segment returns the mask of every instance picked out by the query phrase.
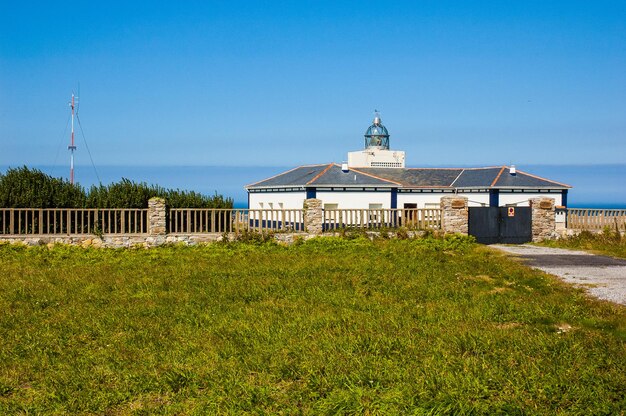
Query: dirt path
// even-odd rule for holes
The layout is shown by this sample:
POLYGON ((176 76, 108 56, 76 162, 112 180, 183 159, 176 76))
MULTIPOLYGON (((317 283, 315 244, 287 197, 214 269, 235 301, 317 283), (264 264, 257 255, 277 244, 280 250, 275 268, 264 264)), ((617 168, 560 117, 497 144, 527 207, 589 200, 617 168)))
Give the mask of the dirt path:
POLYGON ((591 254, 586 252, 526 245, 490 245, 493 247, 522 258, 524 262, 530 266, 560 277, 566 282, 585 288, 592 296, 617 303, 626 305, 626 260, 591 254))

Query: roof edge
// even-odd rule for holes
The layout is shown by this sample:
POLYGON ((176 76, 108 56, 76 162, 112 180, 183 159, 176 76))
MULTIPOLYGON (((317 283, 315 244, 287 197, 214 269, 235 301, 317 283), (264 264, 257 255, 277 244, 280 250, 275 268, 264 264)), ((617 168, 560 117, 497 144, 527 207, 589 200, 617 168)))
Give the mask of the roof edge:
POLYGON ((495 185, 501 176, 504 171, 506 167, 505 166, 501 166, 501 168, 499 172, 495 178, 492 182, 490 186, 491 187, 495 186, 495 185))
POLYGON ((400 186, 404 186, 402 183, 396 182, 389 179, 384 178, 364 172, 361 171, 356 168, 351 167, 350 170, 353 170, 360 174, 376 179, 400 186))
POLYGON ((304 165, 298 166, 288 170, 284 171, 272 176, 256 182, 249 184, 245 185, 244 188, 248 188, 248 187, 257 185, 261 183, 275 178, 301 168, 312 167, 323 166, 327 164, 311 164, 309 165, 304 165))
POLYGON ((572 186, 559 182, 535 175, 519 170, 517 170, 517 173, 519 173, 538 179, 548 182, 556 184, 562 187, 571 188, 572 188, 572 186))
POLYGON ((310 185, 312 184, 318 179, 322 176, 335 165, 333 161, 332 163, 329 163, 326 168, 316 175, 316 176, 306 183, 306 185, 310 185))

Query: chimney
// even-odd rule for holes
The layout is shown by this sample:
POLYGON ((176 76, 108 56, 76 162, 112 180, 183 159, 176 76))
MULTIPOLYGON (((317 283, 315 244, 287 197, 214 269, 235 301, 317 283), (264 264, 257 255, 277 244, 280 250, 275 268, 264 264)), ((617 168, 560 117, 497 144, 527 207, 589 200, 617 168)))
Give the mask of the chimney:
POLYGON ((515 165, 511 165, 509 169, 510 175, 515 176, 516 174, 516 167, 515 165))
POLYGON ((342 171, 345 173, 347 173, 349 170, 348 164, 347 162, 343 162, 341 166, 342 171))

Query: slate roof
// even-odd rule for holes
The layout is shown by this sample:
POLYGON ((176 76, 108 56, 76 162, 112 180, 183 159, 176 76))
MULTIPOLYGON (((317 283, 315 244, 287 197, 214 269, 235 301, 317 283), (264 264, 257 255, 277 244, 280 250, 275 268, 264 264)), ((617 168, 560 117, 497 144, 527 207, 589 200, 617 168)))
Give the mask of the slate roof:
POLYGON ((492 186, 496 188, 534 187, 542 187, 571 188, 571 186, 553 181, 527 173, 518 171, 516 175, 510 175, 509 168, 504 167, 502 172, 492 186))
POLYGON ((324 172, 325 173, 311 183, 317 186, 331 185, 357 186, 369 185, 381 187, 396 187, 400 184, 386 178, 378 178, 364 171, 351 169, 346 172, 342 171, 341 165, 331 164, 328 170, 324 172))
POLYGON ((493 185, 495 180, 502 171, 503 167, 486 167, 488 168, 468 169, 463 170, 462 174, 458 177, 454 183, 454 187, 465 188, 469 188, 491 186, 493 185))
POLYGON ((570 186, 533 175, 517 170, 516 175, 511 175, 508 167, 462 168, 352 168, 347 172, 343 172, 340 165, 333 163, 329 164, 301 166, 253 184, 247 185, 246 189, 289 187, 310 187, 331 186, 346 187, 357 186, 361 187, 366 186, 408 189, 415 188, 449 188, 453 189, 474 188, 487 188, 500 189, 523 188, 566 189, 570 186))
POLYGON ((307 183, 316 177, 326 169, 328 165, 323 164, 319 165, 310 165, 298 167, 274 176, 256 183, 246 186, 249 187, 265 187, 288 186, 301 186, 307 183))
POLYGON ((357 186, 398 187, 399 184, 383 179, 379 179, 367 174, 352 169, 347 172, 343 172, 340 165, 332 164, 301 166, 253 184, 246 186, 246 188, 265 188, 288 187, 325 186, 341 185, 342 186, 357 186))
POLYGON ((364 172, 380 178, 396 182, 407 188, 434 188, 449 187, 464 169, 427 168, 358 168, 358 171, 364 172))

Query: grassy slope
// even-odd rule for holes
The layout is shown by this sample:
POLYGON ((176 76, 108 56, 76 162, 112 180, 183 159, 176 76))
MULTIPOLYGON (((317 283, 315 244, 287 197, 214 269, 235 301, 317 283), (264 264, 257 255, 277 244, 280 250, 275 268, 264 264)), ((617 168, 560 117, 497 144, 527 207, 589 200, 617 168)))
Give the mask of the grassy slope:
POLYGON ((442 414, 483 413, 530 414, 618 414, 626 409, 626 314, 623 307, 595 301, 549 277, 474 245, 450 249, 451 244, 436 240, 368 242, 328 239, 291 247, 239 245, 114 251, 58 247, 54 249, 0 246, 0 402, 0 413, 107 413, 114 414, 299 413, 442 414))
POLYGON ((626 258, 626 237, 622 237, 616 232, 606 229, 604 233, 598 234, 584 231, 575 236, 557 240, 548 240, 540 244, 542 245, 552 247, 572 249, 589 251, 598 254, 606 255, 621 258, 626 258))

